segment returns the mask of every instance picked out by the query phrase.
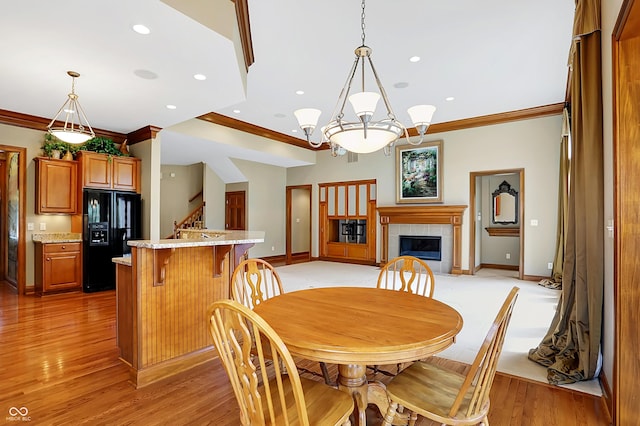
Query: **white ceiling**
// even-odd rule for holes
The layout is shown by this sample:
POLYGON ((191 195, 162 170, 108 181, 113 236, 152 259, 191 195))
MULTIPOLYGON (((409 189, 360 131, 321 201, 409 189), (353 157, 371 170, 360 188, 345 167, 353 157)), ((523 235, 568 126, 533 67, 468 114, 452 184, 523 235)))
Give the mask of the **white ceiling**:
MULTIPOLYGON (((0 19, 0 109, 52 118, 64 101, 72 83, 65 71, 73 69, 82 75, 76 82, 76 93, 93 127, 127 133, 148 125, 167 128, 208 112, 215 112, 286 134, 302 138, 301 132, 291 133, 297 126, 293 111, 304 106, 322 109, 321 124, 329 119, 354 58, 353 50, 361 44, 361 3, 356 0, 248 0, 255 62, 248 71, 246 94, 233 42, 157 0, 75 0, 57 1, 17 0, 4 2, 0 19), (142 23, 151 29, 151 34, 142 37, 131 30, 132 24, 142 23), (158 75, 156 79, 139 78, 140 70, 158 75), (192 76, 198 72, 207 75, 207 81, 196 81, 192 76), (167 104, 177 105, 175 110, 166 109, 167 104), (296 95, 295 90, 305 90, 305 95, 296 95)), ((574 0, 393 0, 368 0, 366 7, 366 44, 373 49, 372 59, 398 119, 409 126, 408 106, 429 102, 437 107, 433 122, 438 123, 564 102, 574 0), (421 62, 410 63, 409 56, 421 56, 421 62), (403 82, 407 88, 394 87, 403 82)), ((197 138, 170 130, 162 133, 162 164, 189 164, 209 160, 224 164, 226 156, 260 161, 260 147, 224 145, 223 150, 214 136, 197 138)), ((264 161, 289 166, 307 163, 271 153, 264 161)), ((214 0, 206 13, 216 15, 221 0, 214 0)), ((232 181, 238 177, 227 176, 224 181, 232 181)))

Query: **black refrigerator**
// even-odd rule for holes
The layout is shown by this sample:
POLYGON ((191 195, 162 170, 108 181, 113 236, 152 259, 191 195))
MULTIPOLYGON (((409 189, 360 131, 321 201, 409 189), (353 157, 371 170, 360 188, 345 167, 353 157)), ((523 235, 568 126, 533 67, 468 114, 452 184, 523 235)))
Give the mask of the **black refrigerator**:
POLYGON ((111 258, 130 255, 131 251, 127 243, 130 239, 141 239, 141 201, 140 194, 125 192, 86 189, 83 194, 83 291, 88 292, 101 291, 115 289, 115 266, 111 258))

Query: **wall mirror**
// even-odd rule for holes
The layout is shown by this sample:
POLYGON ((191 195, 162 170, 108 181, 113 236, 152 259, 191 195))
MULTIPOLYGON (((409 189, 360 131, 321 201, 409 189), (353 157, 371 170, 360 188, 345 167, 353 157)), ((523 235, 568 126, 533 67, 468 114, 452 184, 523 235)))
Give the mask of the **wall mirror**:
POLYGON ((503 181, 496 190, 492 193, 493 203, 492 202, 493 210, 492 222, 496 224, 518 224, 518 192, 510 187, 512 186, 507 181, 503 181))

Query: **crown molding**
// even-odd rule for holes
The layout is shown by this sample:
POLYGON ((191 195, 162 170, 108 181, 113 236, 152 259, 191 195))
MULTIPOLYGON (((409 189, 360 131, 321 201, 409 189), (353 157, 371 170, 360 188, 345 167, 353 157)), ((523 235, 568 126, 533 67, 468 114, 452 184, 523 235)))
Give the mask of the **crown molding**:
MULTIPOLYGON (((562 114, 564 103, 557 103, 543 106, 446 122, 432 124, 428 129, 427 134, 439 133, 522 120, 562 114)), ((324 144, 319 148, 312 148, 306 140, 297 138, 216 113, 211 112, 195 118, 223 126, 302 148, 316 151, 329 149, 328 144, 324 144)), ((50 120, 40 117, 0 109, 0 123, 42 131, 46 131, 50 120)), ((154 138, 161 128, 153 126, 146 126, 135 131, 125 134, 94 128, 94 132, 98 135, 111 138, 117 143, 122 143, 126 138, 130 144, 154 138)), ((408 129, 409 136, 419 136, 414 128, 408 129)))
MULTIPOLYGON (((562 114, 564 103, 557 103, 548 105, 513 111, 476 117, 465 119, 433 124, 428 128, 427 133, 431 134, 498 124, 514 121, 537 118, 546 116, 562 114)), ((277 132, 226 116, 214 112, 210 112, 196 118, 220 125, 285 143, 312 150, 324 150, 329 149, 328 144, 324 144, 319 148, 313 148, 304 140, 277 132)), ((407 129, 410 136, 419 136, 415 128, 407 129)))
POLYGON ((255 125, 213 112, 212 112, 196 117, 196 118, 216 124, 270 139, 303 148, 313 150, 323 150, 330 149, 328 145, 324 144, 319 148, 316 149, 311 147, 306 140, 297 138, 255 125))
MULTIPOLYGON (((557 103, 548 105, 482 116, 440 123, 436 123, 429 126, 427 134, 439 133, 444 132, 467 129, 477 127, 500 124, 508 122, 529 119, 538 118, 546 116, 562 114, 564 103, 557 103)), ((410 136, 419 136, 415 128, 408 129, 410 136)))

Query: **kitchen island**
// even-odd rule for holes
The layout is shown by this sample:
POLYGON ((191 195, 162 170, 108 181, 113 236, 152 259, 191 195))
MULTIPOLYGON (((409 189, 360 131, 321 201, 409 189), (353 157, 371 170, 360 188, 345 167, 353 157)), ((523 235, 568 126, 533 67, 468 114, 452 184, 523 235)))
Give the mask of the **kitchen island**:
POLYGON ((210 360, 215 354, 207 324, 207 308, 213 301, 230 298, 230 275, 248 249, 256 243, 264 242, 264 231, 224 231, 213 237, 202 238, 128 241, 132 256, 112 259, 116 265, 117 339, 121 359, 129 366, 131 382, 138 388, 183 371, 210 360))

